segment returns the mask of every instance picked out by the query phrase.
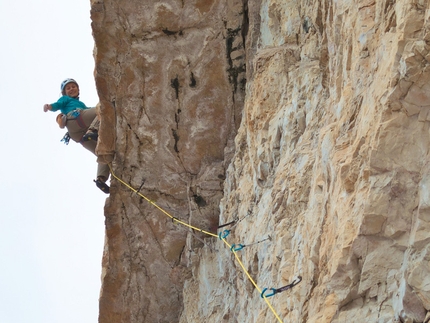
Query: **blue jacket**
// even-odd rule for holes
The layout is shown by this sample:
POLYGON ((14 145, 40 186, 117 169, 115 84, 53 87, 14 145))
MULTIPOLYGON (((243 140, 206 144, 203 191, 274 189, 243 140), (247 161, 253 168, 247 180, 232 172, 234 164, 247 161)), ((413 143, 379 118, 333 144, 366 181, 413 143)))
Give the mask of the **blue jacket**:
POLYGON ((51 105, 52 107, 51 111, 55 112, 56 111, 60 110, 62 113, 67 115, 68 113, 77 109, 89 109, 85 104, 78 99, 67 96, 62 96, 56 103, 52 103, 51 105))

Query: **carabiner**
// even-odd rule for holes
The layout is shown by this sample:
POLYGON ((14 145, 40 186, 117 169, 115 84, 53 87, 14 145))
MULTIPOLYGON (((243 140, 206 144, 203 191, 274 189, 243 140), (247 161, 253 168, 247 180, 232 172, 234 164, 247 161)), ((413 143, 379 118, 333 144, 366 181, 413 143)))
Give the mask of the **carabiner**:
POLYGON ((272 291, 272 293, 270 294, 264 295, 265 293, 268 289, 268 288, 264 288, 260 295, 261 297, 262 298, 267 297, 265 298, 270 297, 271 297, 275 295, 277 292, 275 288, 270 288, 272 291))
POLYGON ((235 244, 233 244, 230 249, 232 251, 238 251, 242 250, 245 246, 246 245, 239 244, 238 243, 237 248, 235 244))
POLYGON ((220 231, 219 236, 218 234, 220 240, 222 240, 226 238, 230 233, 230 230, 225 230, 221 232, 220 231))

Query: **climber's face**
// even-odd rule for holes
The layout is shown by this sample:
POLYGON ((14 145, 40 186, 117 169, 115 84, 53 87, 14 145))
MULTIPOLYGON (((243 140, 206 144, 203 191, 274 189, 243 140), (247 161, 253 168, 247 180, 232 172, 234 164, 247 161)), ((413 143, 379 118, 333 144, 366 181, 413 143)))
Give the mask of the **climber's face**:
POLYGON ((79 87, 74 83, 68 83, 65 87, 65 92, 67 96, 74 98, 79 96, 79 87))

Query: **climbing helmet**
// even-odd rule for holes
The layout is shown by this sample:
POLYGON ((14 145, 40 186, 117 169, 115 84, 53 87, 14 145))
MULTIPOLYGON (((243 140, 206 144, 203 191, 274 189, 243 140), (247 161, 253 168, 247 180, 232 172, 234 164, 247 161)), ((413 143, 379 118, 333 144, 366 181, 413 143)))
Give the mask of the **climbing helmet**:
POLYGON ((61 92, 64 96, 65 94, 65 86, 70 83, 75 83, 78 87, 79 89, 79 86, 77 82, 73 79, 72 78, 68 78, 64 80, 61 84, 61 92))

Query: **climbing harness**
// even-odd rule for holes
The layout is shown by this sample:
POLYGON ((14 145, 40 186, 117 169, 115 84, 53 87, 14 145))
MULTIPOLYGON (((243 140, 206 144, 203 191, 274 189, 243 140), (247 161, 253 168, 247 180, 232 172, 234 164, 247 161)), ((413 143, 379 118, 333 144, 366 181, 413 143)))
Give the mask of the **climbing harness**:
POLYGON ((81 113, 82 110, 81 109, 77 109, 72 111, 67 114, 67 121, 75 120, 80 128, 87 128, 88 126, 85 122, 81 113))
MULTIPOLYGON (((66 124, 68 121, 75 120, 80 128, 85 128, 87 127, 82 116, 80 112, 81 111, 80 109, 76 109, 68 114, 66 119, 65 122, 66 124)), ((70 138, 69 132, 67 132, 61 140, 61 142, 63 142, 67 145, 69 144, 70 138)), ((84 141, 82 137, 81 139, 81 143, 84 141)))
POLYGON ((268 240, 272 240, 270 236, 270 234, 268 237, 259 241, 249 244, 245 245, 241 244, 235 245, 234 243, 231 247, 231 250, 238 251, 242 250, 243 248, 257 244, 268 240))
POLYGON ((72 120, 78 118, 79 114, 80 116, 80 111, 81 110, 77 109, 69 113, 72 118, 68 120, 72 120))
POLYGON ((302 277, 300 276, 298 276, 293 282, 283 287, 277 289, 273 288, 270 288, 271 291, 273 291, 269 294, 265 294, 265 293, 268 289, 269 288, 264 288, 260 295, 262 298, 266 297, 270 297, 274 296, 274 295, 292 288, 302 281, 302 277))
POLYGON ((64 142, 64 144, 68 145, 70 140, 70 137, 69 132, 66 132, 62 139, 61 138, 61 142, 64 142))
MULTIPOLYGON (((230 234, 231 230, 225 230, 221 231, 218 235, 201 229, 191 225, 170 214, 151 200, 138 191, 142 188, 141 186, 138 190, 134 188, 125 182, 121 179, 113 172, 112 165, 108 163, 112 177, 145 200, 171 219, 173 223, 174 222, 184 225, 184 226, 196 231, 201 232, 213 237, 217 237, 224 242, 227 247, 232 251, 238 263, 249 280, 260 294, 263 299, 278 321, 278 322, 283 323, 283 322, 267 298, 264 294, 267 288, 262 291, 251 276, 240 259, 235 249, 235 245, 231 245, 226 241, 226 237, 230 234)), ((299 281, 286 286, 279 289, 272 289, 274 294, 268 295, 270 296, 293 287, 301 281, 301 276, 299 276, 299 281)), ((261 241, 252 244, 260 243, 267 240, 271 240, 270 235, 269 237, 261 241)), ((248 211, 248 214, 238 221, 240 222, 244 218, 250 214, 248 211)))

